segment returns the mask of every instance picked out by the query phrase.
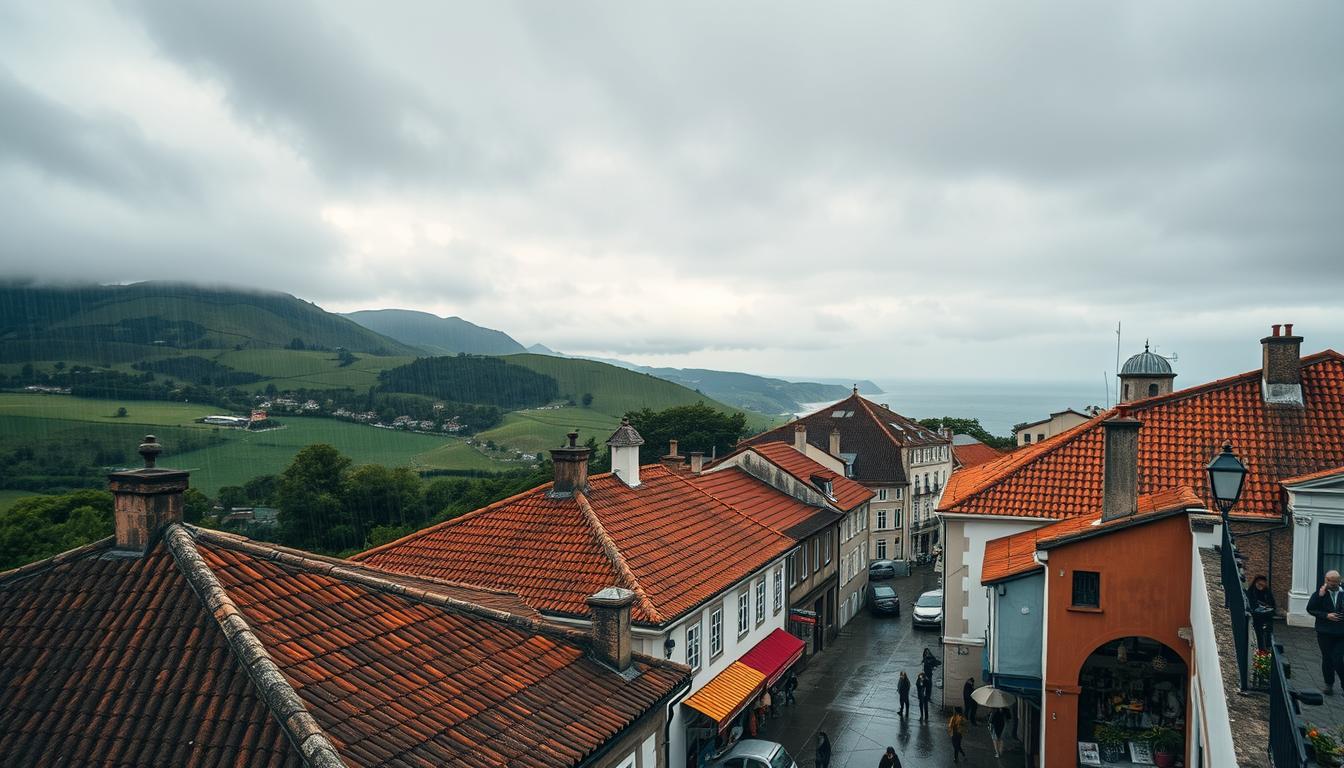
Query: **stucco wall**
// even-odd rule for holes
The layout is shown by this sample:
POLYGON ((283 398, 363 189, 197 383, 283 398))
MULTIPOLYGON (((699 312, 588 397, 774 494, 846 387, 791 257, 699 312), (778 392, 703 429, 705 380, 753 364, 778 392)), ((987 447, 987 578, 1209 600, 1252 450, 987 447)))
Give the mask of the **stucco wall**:
POLYGON ((1044 620, 1044 573, 1037 574, 1005 582, 990 593, 994 606, 994 626, 991 635, 991 670, 997 674, 1041 678, 1042 637, 1044 620), (1005 594, 998 594, 1000 587, 1005 594))

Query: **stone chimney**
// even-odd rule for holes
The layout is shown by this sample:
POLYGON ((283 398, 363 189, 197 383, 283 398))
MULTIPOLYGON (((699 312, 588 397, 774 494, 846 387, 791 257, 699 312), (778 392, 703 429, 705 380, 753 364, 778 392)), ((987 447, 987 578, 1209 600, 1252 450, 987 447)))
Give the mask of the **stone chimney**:
POLYGON ((833 427, 829 436, 828 450, 831 455, 839 457, 840 453, 840 442, 841 434, 839 429, 833 427))
POLYGON ((640 485, 640 468, 639 447, 646 443, 630 423, 628 418, 623 418, 620 426, 607 441, 611 458, 613 473, 629 487, 634 488, 640 485))
POLYGON ((665 467, 674 472, 681 472, 684 466, 683 457, 678 451, 679 440, 670 438, 668 454, 662 457, 661 462, 665 467))
POLYGON ((576 429, 567 434, 567 445, 550 451, 554 470, 554 480, 552 488, 547 495, 552 498, 568 498, 573 496, 576 491, 586 490, 588 463, 591 451, 586 447, 577 445, 578 433, 576 429))
POLYGON ((793 447, 800 452, 806 454, 807 436, 807 429, 805 425, 801 423, 796 423, 794 429, 794 436, 793 447))
POLYGON ((636 597, 633 591, 615 586, 605 588, 587 598, 586 602, 592 611, 591 637, 594 652, 600 661, 620 672, 626 671, 631 665, 632 642, 631 635, 631 607, 636 597))
POLYGON ((1141 422, 1128 415, 1127 409, 1122 406, 1117 409, 1117 415, 1102 422, 1104 446, 1102 520, 1106 521, 1132 515, 1136 512, 1138 493, 1137 459, 1138 439, 1141 422))
POLYGON ((153 435, 147 435, 138 450, 145 463, 143 468, 108 474, 109 488, 114 497, 115 549, 142 555, 152 548, 168 525, 181 522, 183 517, 183 495, 188 486, 189 472, 154 467, 162 448, 153 435))
POLYGON ((703 451, 693 451, 689 453, 690 461, 690 470, 692 475, 697 475, 702 474, 704 462, 704 455, 703 451))
POLYGON ((1300 370, 1300 353, 1302 337, 1293 335, 1293 324, 1282 325, 1276 324, 1272 326, 1272 334, 1262 339, 1262 392, 1266 404, 1303 406, 1300 370))

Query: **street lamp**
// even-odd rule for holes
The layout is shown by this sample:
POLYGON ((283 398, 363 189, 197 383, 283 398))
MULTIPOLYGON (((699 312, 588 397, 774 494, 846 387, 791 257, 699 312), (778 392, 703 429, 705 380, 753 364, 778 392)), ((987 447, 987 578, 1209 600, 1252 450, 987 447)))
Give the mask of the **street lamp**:
POLYGON ((1230 443, 1225 442, 1221 450, 1207 466, 1206 470, 1209 478, 1209 486, 1215 502, 1222 513, 1227 515, 1239 499, 1243 489, 1243 484, 1247 471, 1244 465, 1232 451, 1230 443))
POLYGON ((664 644, 665 658, 669 660, 676 646, 676 644, 674 639, 670 634, 665 640, 664 644))

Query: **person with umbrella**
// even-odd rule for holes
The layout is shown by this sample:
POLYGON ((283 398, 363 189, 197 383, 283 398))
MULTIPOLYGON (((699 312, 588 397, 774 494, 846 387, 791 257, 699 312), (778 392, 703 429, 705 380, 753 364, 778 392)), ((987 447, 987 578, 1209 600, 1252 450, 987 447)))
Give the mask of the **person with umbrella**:
POLYGON ((997 757, 1003 752, 1003 733, 1010 715, 1007 709, 1015 700, 1012 695, 996 688, 992 685, 986 685, 972 691, 968 698, 980 705, 993 709, 989 722, 994 749, 997 757))
POLYGON ((991 738, 995 753, 996 758, 1000 756, 1003 749, 1003 733, 1008 719, 1007 708, 995 708, 992 713, 989 719, 991 732, 991 738))

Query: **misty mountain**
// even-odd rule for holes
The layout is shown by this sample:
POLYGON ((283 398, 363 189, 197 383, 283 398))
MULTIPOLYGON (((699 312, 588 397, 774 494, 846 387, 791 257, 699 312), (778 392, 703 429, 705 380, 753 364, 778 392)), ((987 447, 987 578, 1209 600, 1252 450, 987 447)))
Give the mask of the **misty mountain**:
POLYGON ((454 355, 459 353, 493 355, 517 354, 530 351, 504 332, 479 326, 457 317, 444 318, 426 312, 398 309, 355 311, 344 316, 366 328, 422 350, 432 355, 454 355))

